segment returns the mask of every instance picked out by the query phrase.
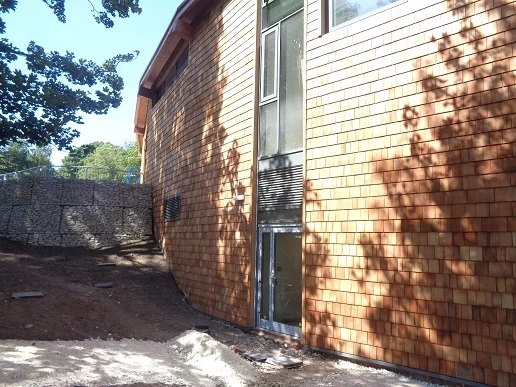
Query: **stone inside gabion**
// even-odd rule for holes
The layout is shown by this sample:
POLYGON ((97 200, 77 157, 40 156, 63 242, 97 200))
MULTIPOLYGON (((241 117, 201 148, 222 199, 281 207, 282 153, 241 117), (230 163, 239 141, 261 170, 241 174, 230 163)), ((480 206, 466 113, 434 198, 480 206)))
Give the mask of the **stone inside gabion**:
POLYGON ((90 247, 94 248, 114 245, 126 240, 136 240, 152 235, 152 204, 150 187, 146 185, 129 185, 119 182, 80 180, 70 180, 54 178, 24 178, 0 183, 0 236, 34 245, 71 247, 76 246, 90 247))

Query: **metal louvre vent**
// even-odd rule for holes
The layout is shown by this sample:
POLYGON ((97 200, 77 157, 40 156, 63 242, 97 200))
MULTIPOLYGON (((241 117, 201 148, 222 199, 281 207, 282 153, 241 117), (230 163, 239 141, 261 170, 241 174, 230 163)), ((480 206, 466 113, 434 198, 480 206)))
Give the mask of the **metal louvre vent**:
POLYGON ((280 168, 259 172, 258 177, 258 210, 260 211, 301 208, 303 195, 303 174, 302 165, 298 165, 293 167, 280 168))
POLYGON ((181 199, 180 194, 176 194, 169 198, 164 200, 163 218, 165 222, 175 221, 180 220, 180 203, 181 199))

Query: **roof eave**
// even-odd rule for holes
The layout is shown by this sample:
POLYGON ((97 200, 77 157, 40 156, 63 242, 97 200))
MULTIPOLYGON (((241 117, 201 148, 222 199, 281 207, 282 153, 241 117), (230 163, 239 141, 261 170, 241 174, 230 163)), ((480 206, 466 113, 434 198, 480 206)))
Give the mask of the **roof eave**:
POLYGON ((193 29, 191 25, 193 21, 192 15, 197 15, 207 7, 208 2, 204 0, 184 0, 177 9, 166 31, 140 80, 140 86, 150 89, 153 85, 168 60, 181 40, 190 41, 193 39, 193 29))
MULTIPOLYGON (((138 138, 142 137, 145 133, 148 110, 149 110, 152 97, 152 90, 158 77, 176 48, 182 40, 189 42, 193 39, 193 28, 191 24, 198 15, 199 15, 210 5, 211 1, 207 0, 184 0, 178 7, 165 33, 144 72, 140 80, 140 85, 138 93, 136 107, 134 123, 134 132, 138 138)), ((139 141, 139 149, 141 142, 139 141)))

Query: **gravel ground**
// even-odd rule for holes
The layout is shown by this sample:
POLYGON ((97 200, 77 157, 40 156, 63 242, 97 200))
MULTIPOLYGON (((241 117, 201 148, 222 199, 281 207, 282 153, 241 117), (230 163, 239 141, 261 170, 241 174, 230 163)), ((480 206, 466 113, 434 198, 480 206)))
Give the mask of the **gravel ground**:
POLYGON ((305 363, 301 368, 288 370, 261 363, 253 363, 246 360, 229 347, 207 334, 189 330, 169 342, 158 342, 124 339, 119 341, 94 339, 82 341, 34 341, 8 340, 0 341, 0 385, 12 387, 41 387, 60 386, 65 387, 92 386, 204 386, 209 387, 238 386, 276 386, 280 387, 307 386, 396 386, 404 387, 435 386, 432 384, 388 371, 361 366, 347 361, 331 359, 311 352, 286 349, 277 344, 241 333, 240 346, 247 347, 250 341, 255 341, 255 349, 296 356, 305 363))
POLYGON ((206 334, 193 331, 187 331, 174 340, 162 343, 127 339, 119 341, 109 340, 63 341, 35 342, 8 340, 0 342, 0 384, 4 386, 21 387, 64 386, 102 386, 144 383, 156 383, 175 386, 243 386, 256 380, 258 374, 251 364, 225 346, 216 341, 206 334))

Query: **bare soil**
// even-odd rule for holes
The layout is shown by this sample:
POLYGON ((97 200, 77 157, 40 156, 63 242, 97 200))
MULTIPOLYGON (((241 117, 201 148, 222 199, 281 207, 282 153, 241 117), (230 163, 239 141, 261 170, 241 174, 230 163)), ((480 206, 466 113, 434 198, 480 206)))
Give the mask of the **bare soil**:
POLYGON ((0 239, 0 339, 47 340, 82 340, 91 338, 110 339, 134 338, 143 340, 166 341, 199 324, 207 323, 208 318, 189 307, 178 290, 168 269, 167 264, 156 243, 151 240, 126 243, 117 247, 94 250, 79 248, 59 248, 30 246, 0 239), (22 299, 10 299, 13 292, 43 291, 44 298, 22 299), (113 288, 97 288, 93 284, 112 282, 113 288), (103 263, 113 263, 117 266, 97 266, 103 263))

